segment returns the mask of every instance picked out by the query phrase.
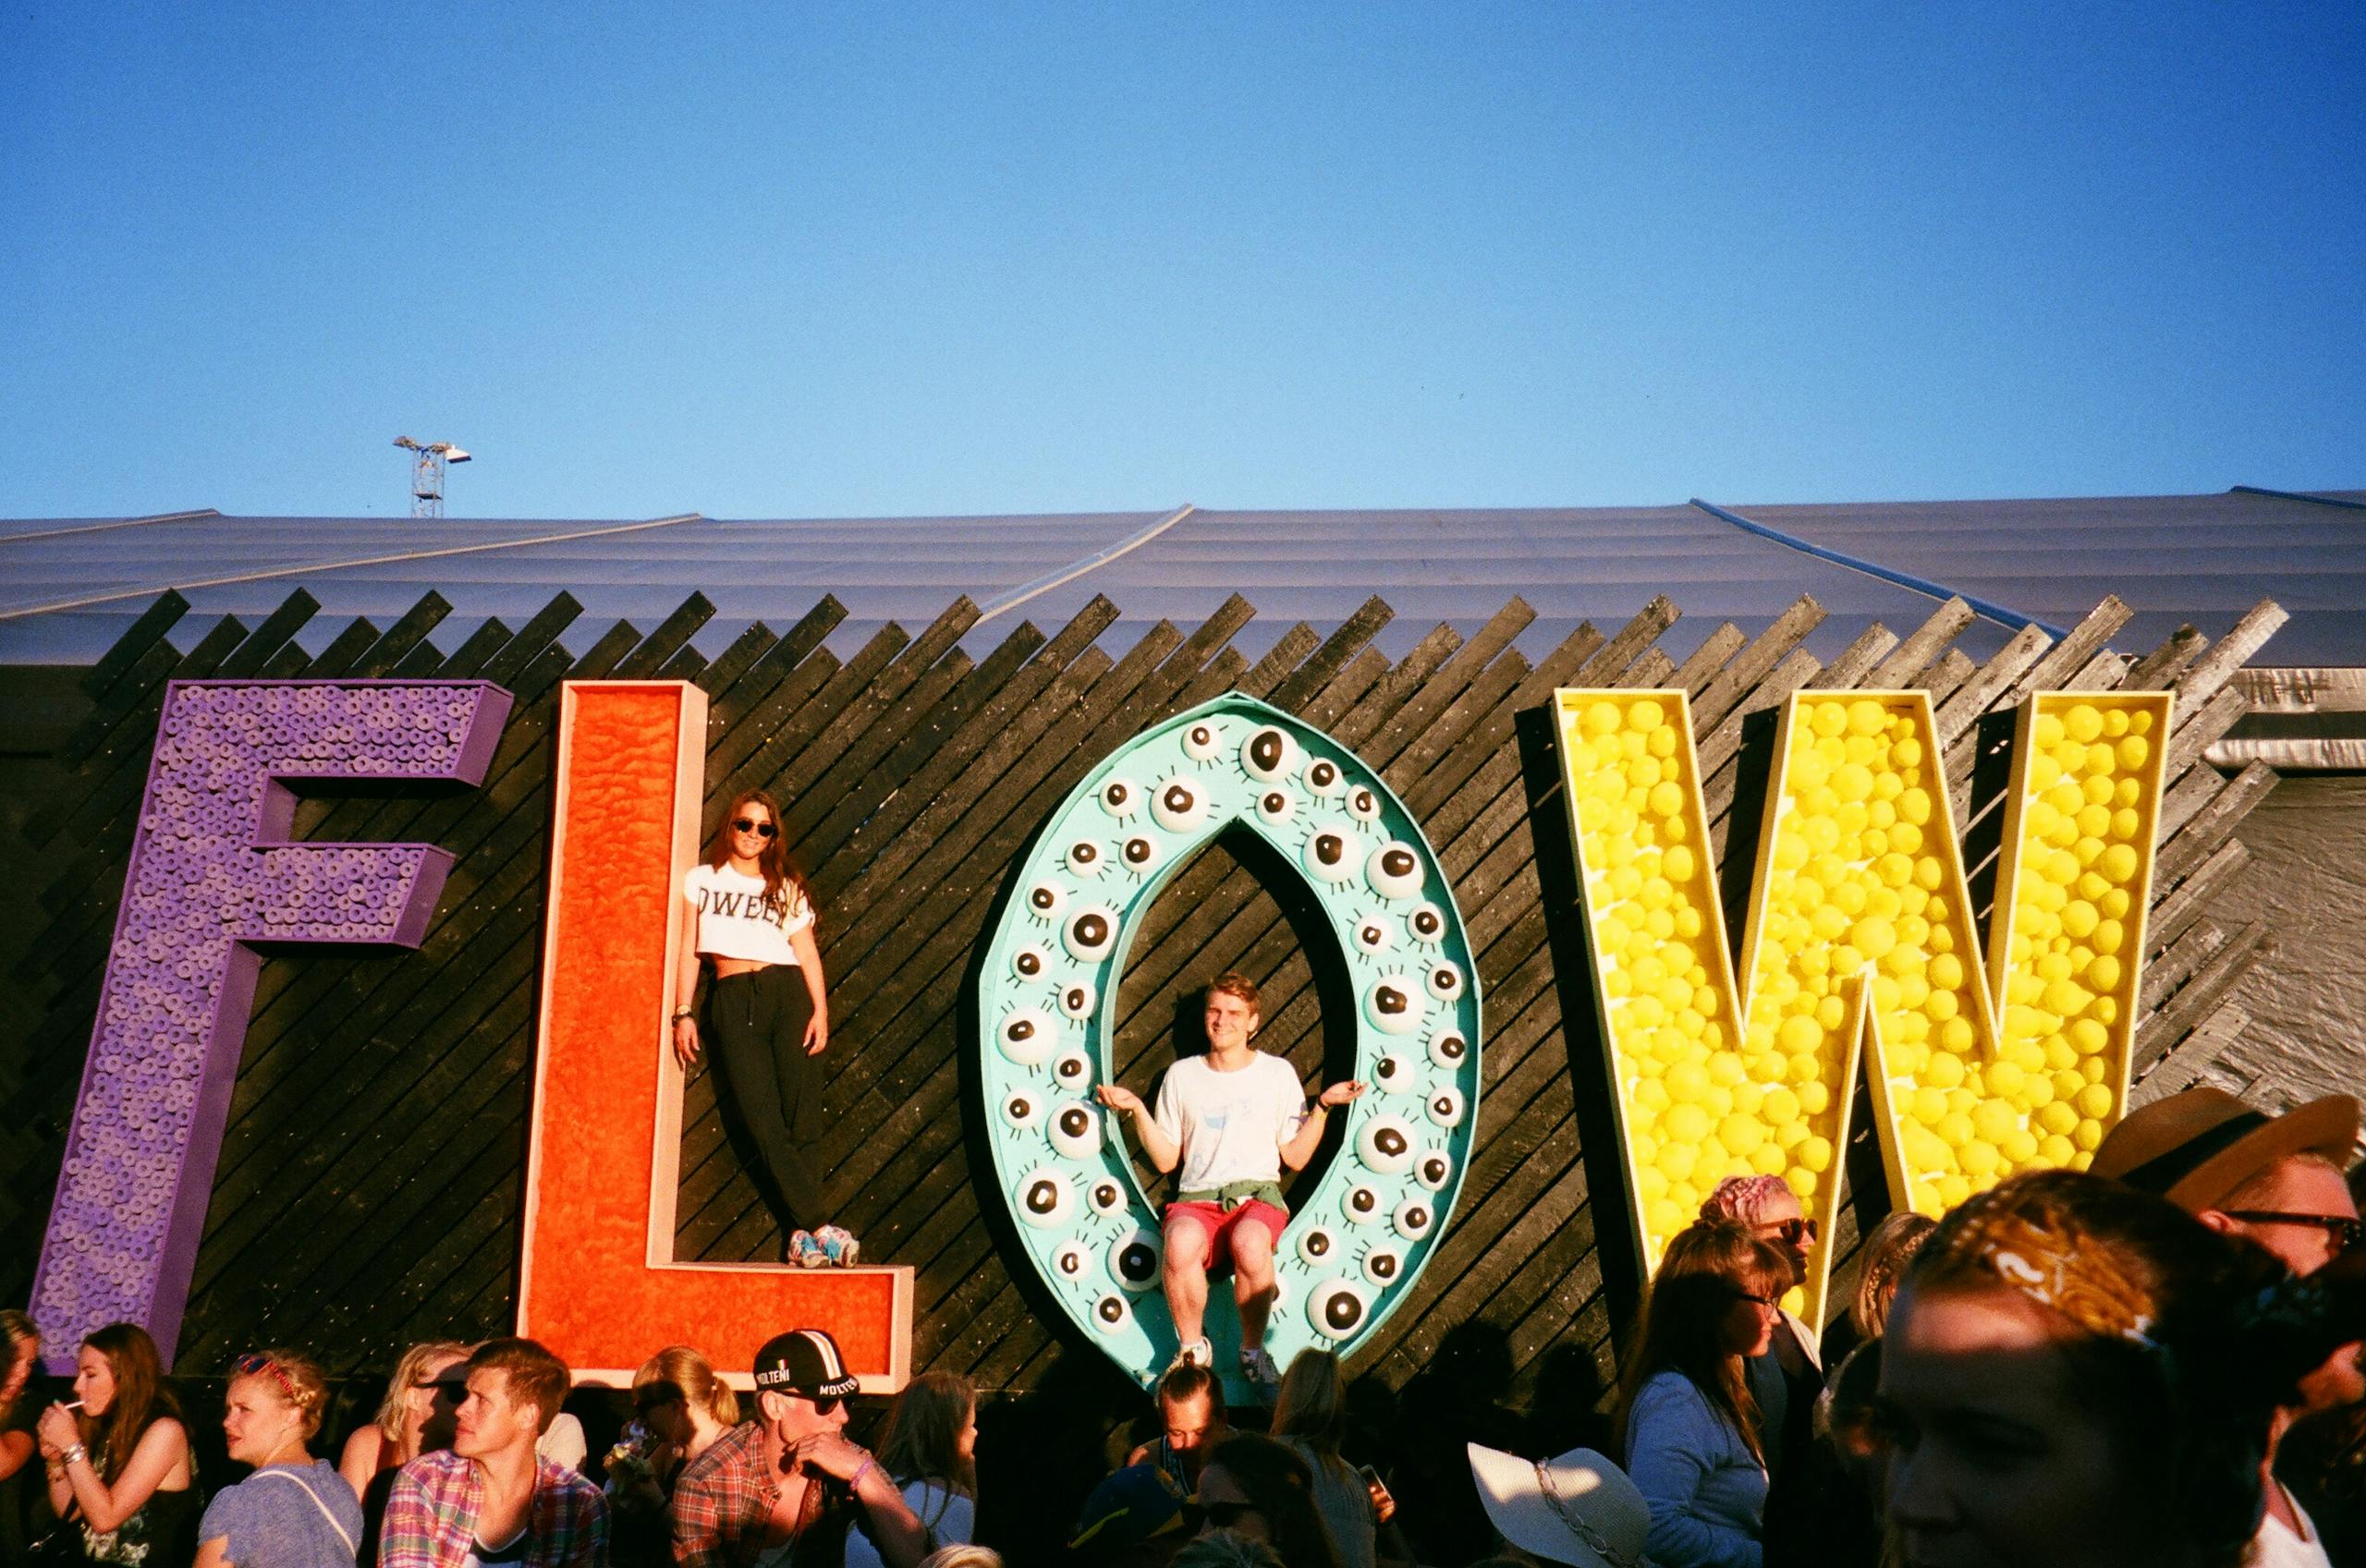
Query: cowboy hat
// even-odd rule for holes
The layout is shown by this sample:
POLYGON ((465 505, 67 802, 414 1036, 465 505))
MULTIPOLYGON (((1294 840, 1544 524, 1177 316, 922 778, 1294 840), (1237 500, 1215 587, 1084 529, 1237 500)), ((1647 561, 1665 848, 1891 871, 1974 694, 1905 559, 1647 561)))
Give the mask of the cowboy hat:
POLYGON ((1470 1442, 1466 1446, 1473 1478, 1491 1522, 1505 1539, 1527 1553, 1573 1568, 1648 1568, 1644 1550, 1651 1519, 1646 1500, 1627 1475, 1602 1454, 1580 1447, 1546 1461, 1533 1461, 1470 1442))
POLYGON ((2095 1149, 2090 1171, 2165 1197, 2193 1213, 2216 1207, 2245 1183, 2284 1159, 2302 1152, 2317 1152, 2339 1168, 2348 1164, 2360 1130, 2360 1102, 2347 1095, 2328 1096, 2273 1117, 2214 1088, 2196 1087, 2164 1098, 2125 1115, 2095 1149))

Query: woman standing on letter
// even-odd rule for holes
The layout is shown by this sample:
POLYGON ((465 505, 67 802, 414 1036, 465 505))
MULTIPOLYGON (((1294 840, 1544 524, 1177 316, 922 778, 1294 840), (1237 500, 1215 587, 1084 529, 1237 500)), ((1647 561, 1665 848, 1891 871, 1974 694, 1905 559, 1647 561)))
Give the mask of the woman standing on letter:
POLYGON ((695 1066, 703 1039, 713 1044, 721 1078, 760 1154, 758 1183, 789 1233, 784 1258, 808 1267, 853 1263, 859 1250, 855 1238, 836 1225, 823 1223, 828 1206, 824 1179, 810 1159, 823 1124, 818 1057, 828 1044, 828 1016, 824 978, 814 933, 814 911, 805 880, 787 856, 778 808, 768 793, 745 791, 734 801, 700 864, 684 878, 695 939, 683 948, 672 1018, 674 1051, 686 1070, 695 1066), (712 963, 714 978, 705 999, 703 1032, 695 996, 701 959, 712 963))

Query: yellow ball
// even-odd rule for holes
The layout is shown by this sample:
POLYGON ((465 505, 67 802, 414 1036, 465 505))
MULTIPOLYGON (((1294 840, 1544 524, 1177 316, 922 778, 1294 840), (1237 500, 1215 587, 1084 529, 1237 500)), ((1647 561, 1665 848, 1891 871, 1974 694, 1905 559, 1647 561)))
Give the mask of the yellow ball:
POLYGON ((1695 1145, 1707 1136, 1710 1126, 1709 1113, 1698 1103, 1687 1101, 1671 1105, 1661 1118, 1661 1124, 1673 1144, 1695 1145))
POLYGON ((1811 1136, 1799 1143, 1794 1154, 1797 1164, 1809 1172, 1820 1173, 1830 1167, 1833 1157, 1833 1147, 1829 1140, 1820 1136, 1811 1136))
POLYGON ((2142 767, 2150 757, 2150 745, 2141 735, 2129 735, 2117 741, 2116 757, 2120 766, 2132 771, 2142 767))
POLYGON ((2001 1153, 1994 1145, 1984 1140, 1974 1139, 1963 1145, 1958 1154, 1959 1164, 1967 1174, 1973 1177, 1983 1177, 1994 1174, 2003 1163, 2001 1153))
POLYGON ((2102 1142, 2104 1131, 2100 1122, 2095 1120, 2082 1120, 2072 1134, 2072 1140, 2080 1152, 2091 1154, 2102 1142))
POLYGON ((1869 737, 1878 735, 1885 724, 1887 715, 1879 703, 1870 699, 1860 699, 1848 704, 1847 723, 1849 732, 1857 735, 1869 737))
POLYGON ((2063 716, 2063 723, 2067 738, 2082 743, 2091 743, 2099 737, 2103 731, 2103 715, 2094 705, 2081 703, 2070 707, 2063 716))
POLYGON ((2077 1093, 2076 1106, 2083 1118, 2099 1119, 2109 1114, 2113 1108, 2114 1097, 2109 1088, 2102 1083, 2089 1083, 2077 1093))
POLYGON ((1647 801, 1648 808, 1655 815, 1662 818, 1674 818, 1681 812, 1684 803, 1684 794, 1679 784, 1670 780, 1663 780, 1651 786, 1647 801))
POLYGON ((1799 1081, 1795 1088, 1802 1112, 1810 1116, 1820 1115, 1829 1107, 1830 1090, 1819 1078, 1799 1081))
POLYGON ((1993 1144, 2000 1144, 2018 1124, 2018 1120, 2010 1105, 2002 1100, 1991 1099, 1981 1102, 1972 1113, 1973 1129, 1979 1138, 1993 1144))
POLYGON ((1657 700, 1648 698, 1636 700, 1627 711, 1627 723, 1631 730, 1647 734, 1660 727, 1664 722, 1665 715, 1661 705, 1657 700))
POLYGON ((1940 1090, 1951 1089, 1962 1086, 1968 1074, 1963 1057, 1950 1052, 1943 1051, 1933 1055, 1923 1071, 1922 1077, 1925 1083, 1940 1090))
POLYGON ((1582 723, 1587 731, 1597 735, 1604 735, 1618 731, 1623 718, 1616 704, 1609 699, 1599 699, 1586 707, 1582 723))
POLYGON ((2103 874, 2116 882, 2126 883, 2133 878, 2139 867, 2140 857, 2133 845, 2116 842, 2102 851, 2098 865, 2103 874))
POLYGON ((1747 1158, 1768 1140, 1765 1126, 1756 1118, 1735 1113, 1727 1115, 1719 1123, 1718 1138, 1731 1153, 1747 1158))
POLYGON ((1785 1020, 1778 1032, 1778 1040, 1787 1053, 1794 1055, 1813 1051, 1822 1044, 1824 1031, 1812 1017, 1795 1015, 1785 1020))

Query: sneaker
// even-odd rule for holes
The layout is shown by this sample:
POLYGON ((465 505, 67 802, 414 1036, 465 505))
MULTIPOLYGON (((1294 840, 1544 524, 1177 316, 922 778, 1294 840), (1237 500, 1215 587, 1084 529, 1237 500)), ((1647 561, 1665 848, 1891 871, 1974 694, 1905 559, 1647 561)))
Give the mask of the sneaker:
POLYGON ((1251 1384, 1263 1403, 1270 1405, 1277 1401, 1281 1379, 1280 1371, 1269 1354, 1260 1346, 1242 1350, 1239 1359, 1243 1375, 1251 1384))
POLYGON ((824 1252, 828 1264, 838 1267, 850 1267, 855 1264, 860 1252, 860 1243, 849 1232, 836 1225, 825 1225, 814 1232, 812 1238, 824 1252))
POLYGON ((784 1261, 807 1269, 825 1267, 831 1260, 825 1248, 813 1234, 799 1228, 792 1233, 786 1246, 784 1261))
POLYGON ((1209 1339, 1201 1337, 1183 1343, 1169 1365, 1168 1370, 1184 1366, 1196 1366, 1205 1368, 1213 1367, 1213 1346, 1209 1339))

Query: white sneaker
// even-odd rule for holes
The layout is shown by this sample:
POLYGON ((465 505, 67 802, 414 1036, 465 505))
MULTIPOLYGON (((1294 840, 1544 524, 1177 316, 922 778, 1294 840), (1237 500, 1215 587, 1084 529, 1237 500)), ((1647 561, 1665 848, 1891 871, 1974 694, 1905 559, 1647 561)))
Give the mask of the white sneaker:
POLYGON ((1280 1371, 1269 1354, 1261 1347, 1243 1349, 1239 1355, 1243 1374, 1256 1390, 1262 1401, 1269 1405, 1277 1401, 1281 1379, 1280 1371))
POLYGON ((1183 1343, 1169 1365, 1168 1371, 1183 1366, 1193 1366, 1212 1369, 1213 1362, 1213 1347, 1209 1339, 1203 1336, 1183 1343))

